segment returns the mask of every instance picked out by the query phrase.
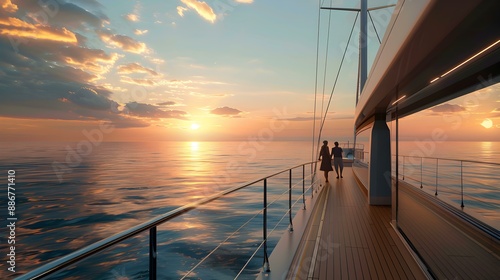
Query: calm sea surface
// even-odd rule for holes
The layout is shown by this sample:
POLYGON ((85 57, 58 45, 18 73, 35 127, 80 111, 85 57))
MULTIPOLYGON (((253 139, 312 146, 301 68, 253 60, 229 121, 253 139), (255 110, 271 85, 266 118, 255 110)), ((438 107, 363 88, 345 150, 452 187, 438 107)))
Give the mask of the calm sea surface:
MULTIPOLYGON (((88 143, 0 143, 0 171, 7 182, 8 170, 15 170, 16 264, 16 272, 26 272, 43 264, 183 205, 223 190, 311 160, 311 143, 307 142, 159 142, 137 143, 102 143, 97 146, 88 143)), ((213 249, 223 242, 219 249, 187 277, 187 279, 233 279, 262 239, 261 217, 252 219, 260 211, 262 200, 262 185, 256 185, 221 199, 159 227, 158 242, 160 279, 179 279, 213 249), (238 227, 248 221, 247 229, 239 231, 238 227)), ((75 274, 81 275, 71 279, 146 279, 148 271, 148 243, 147 234, 140 235, 80 263, 78 268, 71 268, 52 279, 66 279, 75 274)), ((500 158, 500 142, 453 142, 437 144, 409 142, 401 145, 399 153, 424 156, 474 160, 498 163, 500 158)), ((486 167, 466 167, 470 180, 465 184, 482 187, 469 191, 491 202, 493 206, 477 206, 493 221, 499 221, 499 177, 480 179, 492 172, 486 167)), ((269 183, 272 195, 269 200, 278 200, 287 187, 287 173, 269 183)), ((252 280, 262 265, 262 254, 258 253, 240 278, 252 280)), ((1 217, 5 224, 7 220, 7 188, 6 183, 1 200, 2 210, 1 217)), ((0 278, 14 276, 7 271, 8 264, 3 259, 0 265, 0 278)), ((269 246, 275 245, 286 224, 277 228, 269 246)), ((4 257, 8 252, 6 234, 3 234, 0 250, 4 257)), ((413 161, 407 172, 413 169, 413 177, 418 177, 417 164, 413 161)), ((282 214, 274 214, 270 208, 271 219, 280 219, 282 214)), ((285 203, 277 201, 277 205, 286 209, 285 203)))

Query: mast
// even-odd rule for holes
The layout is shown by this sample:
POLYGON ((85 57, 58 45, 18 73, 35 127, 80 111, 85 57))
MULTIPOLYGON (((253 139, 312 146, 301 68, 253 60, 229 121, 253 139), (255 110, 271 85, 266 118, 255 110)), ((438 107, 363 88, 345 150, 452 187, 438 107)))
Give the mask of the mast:
POLYGON ((367 37, 367 16, 368 12, 367 5, 367 0, 361 0, 360 11, 360 33, 359 37, 360 59, 360 85, 359 92, 361 93, 364 87, 367 77, 367 42, 368 44, 367 37))
MULTIPOLYGON (((367 0, 360 0, 360 9, 350 8, 346 8, 324 7, 320 7, 320 9, 330 10, 351 11, 360 12, 360 23, 359 46, 359 86, 358 90, 360 94, 361 93, 367 79, 367 60, 368 38, 367 40, 368 32, 368 23, 367 19, 369 10, 367 4, 367 0)), ((358 97, 356 93, 356 103, 357 105, 358 97)), ((372 9, 378 9, 377 7, 372 9)), ((393 6, 392 4, 388 6, 393 6)))

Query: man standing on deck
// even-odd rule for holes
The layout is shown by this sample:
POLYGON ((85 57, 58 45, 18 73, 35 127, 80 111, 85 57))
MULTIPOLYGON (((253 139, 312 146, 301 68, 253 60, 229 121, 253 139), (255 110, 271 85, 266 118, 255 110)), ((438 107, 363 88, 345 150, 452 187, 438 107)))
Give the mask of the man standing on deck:
POLYGON ((337 180, 339 177, 339 166, 340 168, 340 177, 343 178, 342 174, 343 170, 343 160, 342 155, 343 151, 342 148, 339 147, 339 143, 338 142, 334 142, 335 147, 332 148, 332 150, 331 154, 333 157, 334 163, 334 167, 337 174, 337 180))

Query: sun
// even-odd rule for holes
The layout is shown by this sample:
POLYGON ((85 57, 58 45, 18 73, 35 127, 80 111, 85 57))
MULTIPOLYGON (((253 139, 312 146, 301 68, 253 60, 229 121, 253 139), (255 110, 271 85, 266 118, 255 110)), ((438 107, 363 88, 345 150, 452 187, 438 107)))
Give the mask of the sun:
POLYGON ((193 130, 196 130, 200 128, 200 125, 196 123, 192 123, 190 127, 192 131, 193 130))
POLYGON ((493 123, 491 119, 487 118, 485 119, 484 119, 482 123, 480 124, 484 127, 488 129, 492 127, 493 127, 493 123))

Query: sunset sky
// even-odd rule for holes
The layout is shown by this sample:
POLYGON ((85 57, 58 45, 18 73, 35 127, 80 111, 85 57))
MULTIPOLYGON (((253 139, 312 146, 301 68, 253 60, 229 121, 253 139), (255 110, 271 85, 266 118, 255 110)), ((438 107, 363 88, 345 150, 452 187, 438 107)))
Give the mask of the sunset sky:
MULTIPOLYGON (((97 131, 103 135, 103 141, 210 140, 235 140, 259 137, 267 139, 311 139, 312 121, 314 105, 318 11, 318 0, 293 1, 231 0, 166 0, 126 1, 104 0, 72 0, 28 1, 0 0, 0 123, 2 130, 0 141, 78 141, 97 131)), ((321 11, 320 55, 317 108, 319 114, 327 101, 322 99, 322 92, 328 97, 356 14, 351 12, 333 12, 321 11), (323 88, 324 61, 328 61, 327 78, 323 88), (329 41, 328 60, 324 57, 327 37, 329 41), (326 25, 330 21, 330 37, 326 25)), ((330 109, 323 136, 344 141, 352 139, 357 63, 357 31, 351 41, 330 109)), ((482 138, 496 140, 500 134, 500 100, 498 87, 492 87, 487 99, 477 103, 455 101, 425 112, 427 118, 436 118, 448 113, 467 115, 461 125, 469 130, 477 130, 482 138)), ((393 8, 371 12, 373 20, 381 39, 393 8)), ((369 37, 369 59, 374 58, 379 42, 371 25, 369 37)), ((357 1, 337 1, 324 1, 338 7, 358 7, 357 1)), ((368 1, 370 7, 395 3, 395 0, 368 1)), ((412 134, 420 131, 414 127, 412 134)))

